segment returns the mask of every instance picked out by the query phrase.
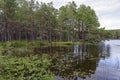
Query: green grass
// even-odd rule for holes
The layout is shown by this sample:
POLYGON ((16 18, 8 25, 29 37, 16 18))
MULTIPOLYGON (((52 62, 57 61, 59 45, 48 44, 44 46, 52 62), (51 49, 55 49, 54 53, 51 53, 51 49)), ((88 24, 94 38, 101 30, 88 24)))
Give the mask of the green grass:
POLYGON ((66 46, 76 44, 81 44, 81 42, 73 42, 67 41, 69 42, 52 42, 53 45, 60 46, 66 46))
POLYGON ((51 46, 49 45, 56 46, 66 46, 76 44, 81 44, 81 42, 74 42, 70 41, 62 42, 50 42, 46 41, 42 42, 38 40, 34 40, 36 41, 10 41, 4 42, 0 42, 0 46, 5 47, 10 47, 19 48, 24 47, 22 48, 27 47, 33 47, 46 46, 51 46))

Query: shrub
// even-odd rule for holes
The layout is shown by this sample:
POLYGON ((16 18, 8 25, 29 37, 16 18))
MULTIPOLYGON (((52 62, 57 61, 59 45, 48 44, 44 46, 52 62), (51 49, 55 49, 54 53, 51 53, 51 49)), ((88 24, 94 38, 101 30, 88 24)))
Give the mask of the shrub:
POLYGON ((8 57, 4 58, 4 59, 1 63, 0 61, 0 65, 2 65, 0 69, 0 79, 5 80, 54 80, 53 74, 51 73, 48 67, 50 65, 50 61, 46 58, 37 56, 32 56, 28 57, 17 57, 11 58, 13 57, 8 57))
POLYGON ((66 42, 65 45, 72 45, 72 42, 66 42))
POLYGON ((20 57, 24 57, 29 56, 33 54, 33 50, 32 49, 22 48, 14 48, 10 50, 8 54, 12 56, 20 57))
POLYGON ((14 47, 25 47, 27 44, 27 42, 23 41, 13 41, 12 43, 11 41, 11 46, 14 47))

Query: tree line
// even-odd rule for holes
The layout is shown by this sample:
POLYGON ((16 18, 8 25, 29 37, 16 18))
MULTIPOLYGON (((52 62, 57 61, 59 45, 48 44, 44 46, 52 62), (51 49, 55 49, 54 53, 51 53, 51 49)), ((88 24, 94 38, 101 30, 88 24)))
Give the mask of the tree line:
POLYGON ((104 30, 103 28, 99 28, 100 24, 99 23, 98 18, 94 10, 89 6, 87 6, 83 4, 79 6, 78 7, 74 1, 73 1, 64 6, 62 6, 58 9, 57 9, 54 7, 52 2, 48 3, 39 3, 38 1, 32 0, 0 0, 0 41, 22 40, 34 40, 39 39, 42 41, 46 40, 49 41, 71 41, 78 40, 81 38, 87 37, 85 38, 91 40, 99 39, 103 37, 103 35, 101 34, 104 30), (87 34, 82 34, 85 33, 87 34))

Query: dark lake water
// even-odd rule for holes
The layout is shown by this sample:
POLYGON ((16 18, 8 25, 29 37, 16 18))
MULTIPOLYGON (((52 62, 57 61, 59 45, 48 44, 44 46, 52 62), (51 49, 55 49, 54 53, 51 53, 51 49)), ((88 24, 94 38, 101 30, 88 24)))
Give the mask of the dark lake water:
POLYGON ((98 45, 84 45, 86 44, 78 45, 74 45, 67 48, 66 51, 60 52, 56 52, 56 53, 52 55, 52 64, 50 68, 52 72, 56 75, 55 80, 120 80, 120 40, 111 40, 102 42, 98 45))

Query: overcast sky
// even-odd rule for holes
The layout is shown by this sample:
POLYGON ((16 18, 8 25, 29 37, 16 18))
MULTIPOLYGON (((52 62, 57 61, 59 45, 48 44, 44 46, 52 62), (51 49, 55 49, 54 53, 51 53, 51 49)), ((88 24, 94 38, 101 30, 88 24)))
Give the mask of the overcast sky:
POLYGON ((66 5, 67 3, 71 1, 75 1, 75 2, 77 5, 78 7, 80 4, 84 4, 88 6, 89 6, 94 9, 98 17, 100 23, 100 27, 105 27, 105 29, 120 29, 120 0, 37 0, 41 2, 45 2, 47 3, 52 1, 55 8, 58 8, 62 6, 62 5, 66 5))

